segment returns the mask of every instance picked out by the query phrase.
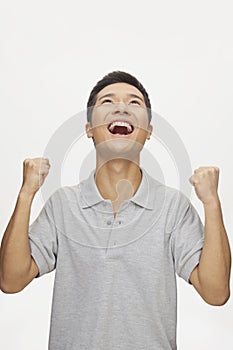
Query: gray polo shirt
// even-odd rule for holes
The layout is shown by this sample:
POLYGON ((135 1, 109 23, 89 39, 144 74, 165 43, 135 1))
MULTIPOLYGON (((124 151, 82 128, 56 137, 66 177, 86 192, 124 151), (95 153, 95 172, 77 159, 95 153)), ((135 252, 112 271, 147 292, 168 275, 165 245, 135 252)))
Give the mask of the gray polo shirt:
POLYGON ((142 180, 136 193, 131 199, 123 202, 115 219, 111 201, 102 199, 94 180, 95 170, 91 172, 90 176, 76 185, 60 187, 47 200, 38 216, 29 227, 29 238, 31 254, 39 268, 39 277, 56 269, 55 274, 49 340, 49 350, 176 350, 177 301, 176 274, 188 283, 191 272, 199 262, 204 240, 204 227, 196 210, 189 200, 181 191, 165 185, 153 178, 141 166, 142 180))

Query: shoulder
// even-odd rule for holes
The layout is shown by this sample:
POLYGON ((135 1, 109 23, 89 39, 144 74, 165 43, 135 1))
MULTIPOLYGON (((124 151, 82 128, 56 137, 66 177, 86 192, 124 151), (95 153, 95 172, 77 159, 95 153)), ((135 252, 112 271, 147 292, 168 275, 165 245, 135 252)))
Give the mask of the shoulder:
POLYGON ((75 202, 79 201, 82 183, 81 181, 81 183, 74 185, 68 185, 62 186, 53 191, 46 202, 48 202, 48 204, 53 206, 58 204, 61 203, 62 203, 63 207, 66 203, 72 203, 74 200, 75 202))
POLYGON ((168 207, 173 206, 171 207, 176 208, 189 205, 190 201, 188 197, 181 190, 167 185, 158 180, 151 176, 151 175, 147 174, 147 176, 150 186, 150 191, 152 196, 155 201, 163 201, 167 208, 168 207))
POLYGON ((192 206, 189 198, 179 189, 166 185, 154 178, 150 176, 150 189, 151 193, 150 194, 153 205, 156 212, 161 212, 161 217, 165 220, 164 224, 166 225, 165 230, 170 233, 178 223, 184 218, 186 214, 192 206))

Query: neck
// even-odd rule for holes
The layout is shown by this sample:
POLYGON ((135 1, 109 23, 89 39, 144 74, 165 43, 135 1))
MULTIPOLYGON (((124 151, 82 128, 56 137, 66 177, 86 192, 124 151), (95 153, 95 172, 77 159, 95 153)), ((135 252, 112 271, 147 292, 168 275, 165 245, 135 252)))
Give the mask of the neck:
POLYGON ((97 186, 99 191, 104 199, 109 199, 117 205, 117 202, 119 204, 123 201, 132 197, 136 192, 140 184, 142 175, 140 169, 139 163, 139 159, 133 162, 133 161, 126 159, 117 158, 103 163, 97 161, 96 167, 95 180, 97 186))

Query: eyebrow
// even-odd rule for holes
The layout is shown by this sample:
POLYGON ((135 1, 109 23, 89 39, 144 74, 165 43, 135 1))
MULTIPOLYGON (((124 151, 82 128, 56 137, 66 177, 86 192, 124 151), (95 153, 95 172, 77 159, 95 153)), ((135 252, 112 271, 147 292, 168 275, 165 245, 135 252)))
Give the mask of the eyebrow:
MULTIPOLYGON (((131 94, 127 94, 128 97, 132 97, 140 99, 143 103, 144 101, 142 98, 135 94, 129 93, 131 94)), ((116 96, 116 95, 112 93, 107 93, 109 94, 106 94, 98 99, 99 100, 100 100, 106 97, 112 97, 116 96)))

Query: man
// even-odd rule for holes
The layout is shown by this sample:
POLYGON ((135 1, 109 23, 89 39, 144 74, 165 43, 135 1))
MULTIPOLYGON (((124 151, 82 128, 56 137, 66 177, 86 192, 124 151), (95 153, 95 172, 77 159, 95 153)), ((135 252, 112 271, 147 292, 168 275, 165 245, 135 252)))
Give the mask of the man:
POLYGON ((204 227, 195 208, 182 192, 167 186, 152 178, 140 164, 140 152, 152 133, 150 100, 146 91, 136 78, 125 72, 116 71, 108 74, 93 88, 89 98, 86 128, 87 136, 93 139, 96 150, 96 167, 87 179, 77 185, 61 187, 54 192, 46 202, 37 219, 29 226, 30 210, 35 193, 39 190, 49 172, 49 160, 44 158, 25 159, 23 182, 18 198, 15 210, 4 234, 0 254, 0 275, 1 289, 6 293, 15 293, 20 291, 35 278, 56 269, 49 341, 49 350, 80 349, 97 350, 176 349, 176 296, 176 273, 196 289, 205 302, 211 305, 224 305, 230 297, 229 282, 230 278, 231 256, 227 235, 224 227, 219 197, 217 192, 219 169, 211 166, 197 168, 189 179, 203 205, 205 213, 204 227))

